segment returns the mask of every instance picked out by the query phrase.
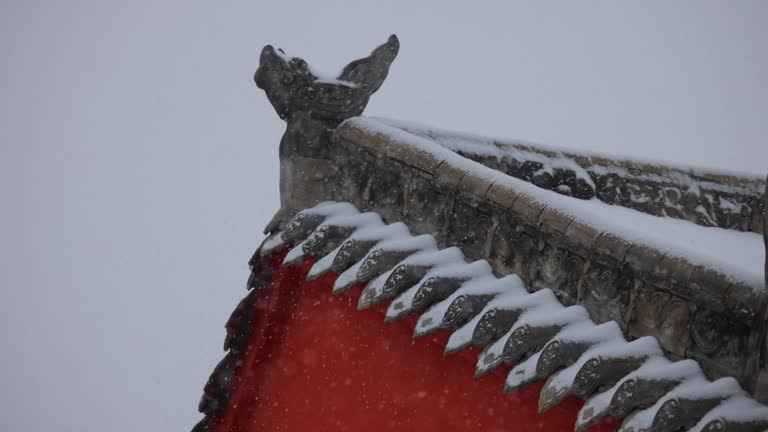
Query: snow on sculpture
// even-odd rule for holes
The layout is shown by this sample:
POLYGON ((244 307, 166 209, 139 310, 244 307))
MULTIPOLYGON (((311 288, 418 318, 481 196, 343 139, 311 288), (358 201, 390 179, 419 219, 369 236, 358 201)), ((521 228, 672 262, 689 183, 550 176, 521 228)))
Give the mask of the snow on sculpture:
POLYGON ((287 128, 280 145, 280 158, 298 155, 308 157, 329 157, 329 132, 345 119, 360 115, 365 108, 372 94, 378 90, 387 76, 389 68, 399 51, 399 40, 392 34, 385 43, 374 49, 368 57, 350 62, 336 77, 325 77, 314 70, 301 58, 288 56, 281 50, 268 45, 264 47, 261 53, 259 67, 254 76, 255 84, 265 91, 270 102, 280 117, 287 122, 287 128))

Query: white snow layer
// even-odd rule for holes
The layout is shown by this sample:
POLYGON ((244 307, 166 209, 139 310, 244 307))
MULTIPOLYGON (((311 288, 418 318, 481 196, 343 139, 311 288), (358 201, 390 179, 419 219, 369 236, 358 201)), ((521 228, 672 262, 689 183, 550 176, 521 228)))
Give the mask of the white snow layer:
POLYGON ((532 381, 536 376, 536 368, 542 351, 540 350, 523 362, 515 366, 510 372, 505 382, 505 386, 515 388, 523 384, 524 383, 532 381))
POLYGON ((328 217, 339 216, 349 214, 356 214, 360 212, 355 206, 348 202, 324 201, 310 208, 301 211, 300 214, 322 215, 328 217))
POLYGON ((695 378, 703 378, 703 374, 697 362, 689 359, 672 362, 662 356, 652 356, 645 361, 639 368, 625 376, 609 389, 590 398, 581 409, 577 417, 577 423, 579 424, 588 422, 593 416, 605 412, 608 408, 611 401, 615 393, 625 381, 632 379, 644 379, 657 380, 674 379, 685 380, 695 378))
MULTIPOLYGON (((502 139, 464 132, 439 128, 411 121, 398 120, 373 116, 369 118, 382 123, 440 143, 449 148, 469 153, 480 155, 498 156, 513 155, 509 150, 518 151, 520 147, 527 147, 557 154, 553 159, 566 159, 571 162, 575 162, 569 154, 577 153, 583 157, 613 160, 621 163, 662 165, 678 171, 674 173, 664 173, 684 184, 691 179, 691 175, 702 177, 717 176, 731 176, 750 181, 763 181, 762 174, 758 174, 733 170, 698 166, 647 158, 627 157, 626 155, 592 151, 576 151, 571 148, 528 142, 518 140, 502 139)), ((594 171, 603 169, 603 173, 622 168, 618 166, 591 165, 588 170, 594 171)), ((632 174, 632 178, 645 178, 656 181, 666 181, 662 176, 651 174, 632 174)), ((763 192, 758 183, 753 186, 746 186, 748 191, 755 192, 763 192)), ((698 180, 709 188, 718 189, 719 184, 698 180)), ((722 190, 728 190, 732 187, 726 186, 722 190)))
POLYGON ((663 404, 669 400, 677 397, 702 398, 717 396, 726 397, 731 396, 746 395, 734 378, 728 377, 711 382, 702 377, 694 377, 683 382, 674 388, 657 401, 654 405, 646 409, 636 412, 625 420, 620 431, 635 431, 646 430, 650 428, 656 414, 663 404))
POLYGON ((333 291, 337 292, 352 283, 356 281, 358 270, 366 260, 373 252, 378 250, 385 251, 399 251, 415 249, 420 251, 431 250, 437 250, 437 243, 431 235, 425 234, 414 237, 410 236, 404 237, 390 238, 382 241, 369 251, 364 258, 360 260, 351 267, 339 275, 334 284, 333 291))
POLYGON ((542 306, 548 304, 554 304, 559 303, 553 293, 550 289, 543 289, 530 294, 525 291, 511 291, 494 299, 485 306, 474 318, 454 332, 451 335, 446 345, 446 351, 454 351, 466 346, 471 342, 474 331, 477 325, 485 314, 493 309, 506 310, 519 309, 526 310, 542 306))
POLYGON ((424 265, 438 266, 448 264, 452 264, 464 262, 465 258, 462 252, 455 246, 444 249, 436 250, 425 250, 414 254, 406 258, 399 263, 400 264, 419 266, 424 265))
POLYGON ((308 280, 312 280, 329 271, 337 254, 341 250, 342 244, 335 248, 333 251, 316 261, 309 271, 307 278, 308 280))
POLYGON ((376 134, 384 135, 413 147, 416 151, 432 154, 437 158, 495 183, 504 185, 529 196, 541 203, 575 218, 579 222, 592 226, 597 230, 615 235, 634 243, 642 244, 715 270, 735 281, 743 282, 756 289, 765 289, 764 269, 765 249, 762 236, 756 233, 701 226, 688 221, 651 215, 627 208, 606 204, 597 199, 583 200, 565 196, 510 176, 463 157, 436 142, 414 135, 403 130, 369 118, 357 117, 346 121, 355 126, 376 134))
POLYGON ((278 231, 268 236, 263 242, 261 247, 260 256, 266 256, 270 254, 274 251, 285 245, 285 242, 282 238, 282 231, 278 231))
POLYGON ((478 359, 476 370, 482 372, 494 367, 502 361, 503 350, 509 338, 515 330, 526 325, 533 327, 538 327, 568 323, 585 322, 591 323, 589 316, 585 308, 579 305, 571 306, 566 308, 558 302, 553 303, 547 303, 534 308, 523 313, 511 328, 500 338, 489 346, 478 359))
POLYGON ((421 315, 416 326, 420 331, 429 331, 440 327, 444 316, 450 306, 457 297, 464 295, 500 295, 509 292, 517 292, 521 295, 527 293, 521 279, 516 275, 509 275, 502 278, 496 278, 490 271, 487 276, 482 276, 468 281, 462 284, 460 288, 445 299, 432 306, 421 315))
POLYGON ((584 323, 580 322, 567 326, 556 335, 551 341, 557 340, 565 342, 598 342, 614 340, 623 340, 623 335, 619 326, 615 321, 611 321, 599 324, 589 321, 584 323))
MULTIPOLYGON (((349 81, 339 79, 338 77, 341 73, 341 71, 334 76, 318 70, 309 64, 305 62, 307 68, 312 75, 314 75, 316 83, 341 85, 352 88, 357 87, 357 84, 349 81)), ((289 62, 296 57, 294 57, 287 54, 282 49, 276 48, 275 53, 285 61, 289 62)))
POLYGON ((378 213, 368 212, 360 214, 348 214, 329 217, 310 234, 307 238, 290 250, 284 259, 283 265, 290 265, 304 258, 306 254, 304 250, 304 245, 309 242, 313 242, 321 228, 332 226, 345 226, 356 227, 356 231, 365 228, 371 229, 386 227, 378 213))
POLYGON ((733 421, 749 422, 764 421, 768 420, 768 408, 751 398, 740 396, 735 396, 728 399, 707 413, 690 431, 693 432, 701 432, 706 425, 714 420, 721 419, 733 421))
POLYGON ((581 369, 590 359, 598 357, 607 358, 626 358, 656 356, 663 356, 662 351, 658 344, 657 340, 651 336, 646 336, 630 342, 625 341, 623 338, 619 339, 613 339, 593 346, 584 352, 574 364, 552 375, 545 384, 545 388, 553 388, 557 393, 563 389, 571 387, 576 376, 581 369))
POLYGON ((401 222, 391 224, 382 226, 378 224, 371 224, 367 226, 363 226, 354 231, 344 242, 329 253, 318 260, 309 271, 308 277, 309 281, 329 271, 342 246, 348 241, 353 240, 378 240, 382 241, 390 239, 402 239, 410 236, 410 233, 406 225, 401 222))
POLYGON ((365 290, 373 298, 379 298, 383 293, 384 286, 387 280, 394 270, 400 265, 406 264, 411 265, 429 265, 434 266, 454 264, 459 265, 464 263, 464 256, 458 248, 454 247, 438 250, 424 250, 411 255, 403 260, 391 269, 378 276, 368 283, 365 290))
POLYGON ((489 264, 484 260, 479 260, 471 263, 453 263, 437 266, 425 274, 421 280, 403 292, 391 303, 386 315, 387 318, 394 318, 413 308, 413 301, 416 293, 423 283, 432 277, 446 277, 465 278, 469 280, 492 276, 492 270, 489 264))

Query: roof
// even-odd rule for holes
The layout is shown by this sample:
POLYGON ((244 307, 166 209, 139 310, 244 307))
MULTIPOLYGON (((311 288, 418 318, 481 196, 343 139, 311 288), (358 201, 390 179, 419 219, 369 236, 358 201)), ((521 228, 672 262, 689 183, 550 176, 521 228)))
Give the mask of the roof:
MULTIPOLYGON (((531 144, 468 135, 393 120, 358 117, 385 78, 400 45, 393 36, 368 57, 351 63, 342 76, 318 79, 303 61, 266 46, 255 79, 288 127, 280 143, 281 209, 267 228, 268 236, 251 261, 253 270, 248 286, 265 287, 275 266, 264 264, 285 252, 284 265, 314 263, 305 275, 309 281, 333 275, 332 292, 338 295, 363 286, 356 305, 362 310, 389 301, 383 321, 391 324, 416 313, 414 338, 448 329, 445 354, 483 347, 475 372, 478 378, 511 366, 504 389, 513 393, 545 378, 538 404, 543 413, 573 395, 587 400, 577 419, 576 429, 585 429, 606 416, 626 418, 622 431, 689 428, 697 430, 761 430, 768 427, 768 412, 756 400, 768 401, 768 291, 766 287, 766 181, 752 175, 570 151, 531 144)), ((227 357, 212 375, 200 407, 208 416, 197 429, 206 429, 226 405, 242 352, 253 336, 251 310, 258 294, 250 294, 228 322, 227 357)))
MULTIPOLYGON (((547 412, 571 395, 587 399, 577 416, 575 430, 586 430, 607 416, 625 419, 621 431, 636 431, 661 426, 670 431, 682 426, 705 431, 718 427, 755 429, 768 427, 768 408, 752 399, 734 378, 709 379, 695 360, 669 360, 657 339, 651 336, 627 339, 616 321, 596 323, 582 305, 564 306, 553 290, 547 288, 531 291, 517 275, 497 276, 486 260, 470 261, 456 247, 438 248, 436 239, 428 235, 414 235, 400 222, 387 224, 374 212, 361 213, 350 203, 322 202, 316 206, 302 211, 286 220, 289 213, 279 213, 270 233, 252 259, 253 273, 250 284, 259 287, 259 279, 270 276, 261 272, 259 264, 273 259, 275 253, 288 248, 288 253, 280 256, 283 266, 290 266, 312 257, 314 264, 306 274, 311 281, 334 273, 333 294, 338 295, 362 285, 357 308, 363 310, 382 302, 389 302, 385 322, 394 322, 412 314, 420 314, 413 333, 416 339, 441 330, 452 331, 445 348, 445 354, 452 354, 473 346, 484 348, 478 359, 475 376, 480 378, 499 368, 509 369, 504 392, 517 392, 541 380, 546 380, 539 397, 539 412, 547 412)), ((217 376, 231 376, 234 365, 215 373, 209 382, 222 382, 217 376)), ((209 392, 204 400, 215 400, 216 392, 209 392)), ((216 415, 221 409, 211 409, 208 414, 216 415)))

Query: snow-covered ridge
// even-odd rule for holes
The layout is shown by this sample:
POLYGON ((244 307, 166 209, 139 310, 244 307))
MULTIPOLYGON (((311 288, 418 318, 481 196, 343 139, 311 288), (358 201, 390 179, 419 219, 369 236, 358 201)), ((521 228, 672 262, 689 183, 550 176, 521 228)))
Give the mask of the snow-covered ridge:
MULTIPOLYGON (((694 265, 703 266, 723 275, 726 279, 744 284, 756 290, 763 290, 765 286, 764 266, 765 248, 762 236, 756 233, 701 226, 684 220, 655 216, 619 206, 609 205, 595 199, 588 200, 576 199, 542 188, 510 176, 463 157, 435 142, 373 119, 357 117, 346 121, 339 129, 349 128, 356 129, 368 134, 384 136, 388 140, 409 148, 417 155, 423 155, 430 160, 442 161, 486 183, 506 188, 548 208, 573 218, 575 222, 592 227, 599 232, 613 235, 629 243, 647 246, 671 257, 680 258, 694 265)), ((388 149, 380 149, 386 153, 388 149)))
MULTIPOLYGON (((484 373, 504 366, 504 362, 483 362, 493 351, 499 357, 511 336, 522 339, 534 350, 522 353, 509 374, 504 391, 516 391, 540 380, 547 380, 539 399, 540 410, 549 409, 571 394, 588 399, 577 420, 576 429, 581 431, 608 415, 626 419, 621 430, 632 431, 678 425, 697 430, 762 430, 768 427, 768 408, 752 399, 731 377, 709 382, 694 360, 671 362, 665 358, 657 340, 649 336, 627 341, 616 322, 594 323, 580 306, 564 308, 548 288, 529 293, 515 274, 498 279, 485 261, 467 262, 454 247, 440 251, 431 236, 413 236, 399 228, 386 228, 367 215, 353 212, 341 205, 346 225, 357 227, 352 231, 335 231, 329 241, 342 245, 357 238, 373 240, 356 253, 357 261, 346 262, 334 286, 333 293, 363 285, 363 296, 372 285, 381 293, 390 278, 408 282, 395 285, 397 299, 390 304, 412 298, 429 282, 432 295, 423 297, 424 305, 404 309, 392 319, 423 311, 417 323, 415 338, 427 330, 444 329, 454 330, 445 352, 455 352, 473 344, 486 348, 478 361, 478 369, 484 373), (348 220, 360 218, 359 224, 348 220)), ((301 212, 285 224, 285 231, 273 233, 264 243, 272 246, 277 238, 289 237, 294 245, 300 244, 337 216, 327 209, 320 211, 301 212), (307 214, 322 214, 321 218, 308 221, 307 214)), ((326 261, 328 254, 339 253, 337 248, 317 255, 317 264, 326 261)), ((331 267, 325 265, 309 277, 327 273, 331 267)), ((263 260, 276 248, 260 248, 263 260)), ((369 307, 369 303, 361 302, 359 308, 369 307)))
POLYGON ((765 189, 765 177, 740 173, 733 173, 706 168, 683 167, 660 162, 643 161, 612 156, 596 155, 538 145, 471 135, 386 119, 371 120, 406 132, 414 136, 427 140, 492 169, 547 190, 582 199, 598 199, 607 204, 624 207, 656 216, 674 218, 709 227, 718 227, 731 230, 762 233, 765 208, 762 197, 765 189))
POLYGON ((718 179, 725 177, 730 177, 741 181, 746 189, 759 193, 763 191, 760 186, 764 187, 765 177, 761 174, 681 164, 660 160, 636 158, 629 158, 623 155, 589 151, 576 152, 570 148, 492 137, 440 128, 409 121, 378 117, 368 117, 371 119, 390 126, 402 129, 412 134, 436 141, 450 149, 489 156, 505 156, 510 149, 517 149, 521 151, 552 155, 564 159, 563 164, 576 163, 575 158, 582 158, 593 161, 593 166, 603 166, 609 163, 618 166, 629 166, 640 171, 645 166, 662 167, 666 170, 673 170, 679 173, 703 179, 709 178, 718 179))

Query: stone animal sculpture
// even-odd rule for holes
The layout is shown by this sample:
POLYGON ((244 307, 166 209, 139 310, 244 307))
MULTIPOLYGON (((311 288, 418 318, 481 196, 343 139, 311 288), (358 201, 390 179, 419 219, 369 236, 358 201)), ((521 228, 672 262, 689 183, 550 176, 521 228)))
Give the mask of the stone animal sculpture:
POLYGON ((335 77, 321 77, 301 58, 288 56, 281 50, 268 45, 264 47, 261 53, 259 66, 254 76, 255 84, 265 91, 270 102, 280 117, 287 122, 287 128, 280 145, 280 159, 296 156, 328 160, 331 146, 330 134, 344 119, 360 115, 365 108, 371 95, 379 89, 388 74, 389 68, 399 50, 399 40, 392 34, 385 43, 374 49, 368 57, 351 62, 335 77))

